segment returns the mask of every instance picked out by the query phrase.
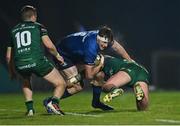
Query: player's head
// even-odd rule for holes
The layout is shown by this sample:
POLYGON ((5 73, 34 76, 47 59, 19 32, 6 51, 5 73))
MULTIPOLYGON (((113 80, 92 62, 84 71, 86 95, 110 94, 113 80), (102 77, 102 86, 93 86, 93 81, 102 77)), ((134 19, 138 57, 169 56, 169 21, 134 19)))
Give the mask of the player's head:
POLYGON ((97 36, 97 41, 99 44, 101 50, 103 50, 113 43, 113 34, 111 28, 107 27, 108 26, 104 26, 101 28, 100 29, 97 36))
POLYGON ((37 13, 36 8, 33 8, 35 7, 28 5, 26 5, 22 7, 21 12, 21 17, 23 21, 31 21, 35 22, 37 19, 37 13))

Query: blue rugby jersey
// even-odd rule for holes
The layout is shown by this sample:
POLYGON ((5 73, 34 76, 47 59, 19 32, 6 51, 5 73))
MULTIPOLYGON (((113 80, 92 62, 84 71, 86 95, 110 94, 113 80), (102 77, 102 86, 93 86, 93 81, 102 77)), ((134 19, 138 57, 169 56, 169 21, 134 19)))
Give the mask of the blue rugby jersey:
POLYGON ((56 46, 58 51, 62 56, 67 58, 74 62, 75 63, 79 63, 90 64, 88 65, 94 64, 96 57, 100 50, 99 45, 97 43, 97 38, 98 30, 96 31, 90 31, 80 32, 72 34, 71 34, 67 36, 56 46))

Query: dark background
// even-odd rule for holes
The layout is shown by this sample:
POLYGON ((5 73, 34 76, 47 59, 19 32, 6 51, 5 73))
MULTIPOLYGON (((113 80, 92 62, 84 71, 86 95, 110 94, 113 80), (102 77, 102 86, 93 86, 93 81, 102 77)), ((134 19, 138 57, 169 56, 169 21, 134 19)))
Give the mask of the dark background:
MULTIPOLYGON (((6 48, 6 42, 9 41, 9 35, 8 33, 11 28, 19 22, 20 19, 19 14, 21 7, 27 4, 32 5, 37 8, 38 14, 38 22, 44 24, 48 29, 50 38, 51 38, 55 44, 59 39, 68 34, 77 31, 77 26, 81 24, 86 30, 90 30, 98 28, 99 26, 106 25, 110 26, 113 30, 118 40, 121 40, 122 44, 134 60, 144 65, 145 66, 156 79, 153 83, 158 83, 162 82, 156 78, 163 78, 165 73, 169 78, 168 83, 169 85, 172 81, 170 76, 173 76, 173 82, 176 86, 180 84, 180 79, 175 78, 179 78, 180 72, 179 65, 176 61, 179 61, 179 55, 172 61, 167 58, 156 58, 163 60, 154 61, 154 57, 156 57, 159 52, 163 52, 163 56, 170 52, 175 52, 175 55, 178 54, 178 50, 180 50, 180 0, 50 0, 52 1, 46 0, 2 0, 0 6, 0 51, 0 62, 2 66, 6 68, 5 56, 6 48), (167 67, 177 67, 172 70, 171 75, 168 75, 167 67), (158 69, 161 65, 165 64, 163 68, 158 69), (152 64, 154 62, 157 64, 152 64), (170 62, 175 62, 174 64, 170 62)), ((163 84, 167 80, 163 80, 165 81, 160 84, 163 84)))

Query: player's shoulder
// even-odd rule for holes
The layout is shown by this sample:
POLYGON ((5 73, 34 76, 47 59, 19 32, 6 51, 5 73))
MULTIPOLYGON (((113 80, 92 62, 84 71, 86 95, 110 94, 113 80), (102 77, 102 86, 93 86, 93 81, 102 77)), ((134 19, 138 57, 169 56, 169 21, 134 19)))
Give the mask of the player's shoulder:
POLYGON ((36 25, 40 27, 44 28, 46 27, 42 24, 38 22, 34 22, 34 25, 36 25))
POLYGON ((108 60, 115 59, 117 59, 115 57, 108 55, 104 55, 104 59, 108 60))
POLYGON ((113 61, 112 62, 116 61, 117 62, 127 62, 127 60, 121 57, 112 56, 108 55, 104 55, 105 60, 108 60, 109 62, 113 61))
MULTIPOLYGON (((85 36, 87 40, 96 38, 96 37, 98 33, 98 31, 94 30, 90 30, 92 31, 86 31, 86 32, 85 36)), ((84 39, 85 39, 85 38, 84 37, 84 39)))
POLYGON ((11 28, 10 33, 12 33, 16 31, 20 26, 21 28, 22 23, 21 22, 17 24, 11 28))
POLYGON ((22 22, 19 23, 14 26, 13 26, 11 30, 15 29, 21 26, 22 24, 22 22))
POLYGON ((90 30, 92 31, 87 31, 88 34, 97 35, 99 31, 100 30, 90 30))
POLYGON ((39 28, 41 32, 46 33, 47 33, 47 29, 43 24, 36 22, 33 23, 39 28))

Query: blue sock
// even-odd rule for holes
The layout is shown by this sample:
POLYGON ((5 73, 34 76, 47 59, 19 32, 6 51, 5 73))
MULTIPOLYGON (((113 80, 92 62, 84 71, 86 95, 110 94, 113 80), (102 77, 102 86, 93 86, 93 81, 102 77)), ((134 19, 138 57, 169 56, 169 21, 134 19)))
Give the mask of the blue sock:
POLYGON ((102 89, 100 86, 96 86, 92 85, 93 91, 93 97, 92 101, 95 102, 100 102, 100 97, 102 89))
POLYGON ((59 99, 63 99, 71 96, 73 95, 69 93, 67 89, 66 88, 62 97, 59 99))

